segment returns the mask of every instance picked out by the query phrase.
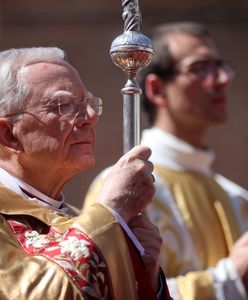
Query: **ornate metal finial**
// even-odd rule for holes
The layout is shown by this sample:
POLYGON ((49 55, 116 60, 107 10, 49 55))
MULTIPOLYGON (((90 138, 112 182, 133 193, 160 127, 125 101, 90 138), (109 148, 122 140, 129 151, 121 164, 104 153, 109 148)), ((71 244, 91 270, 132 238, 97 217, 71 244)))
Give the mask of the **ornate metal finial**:
POLYGON ((124 31, 135 31, 140 32, 141 22, 141 15, 138 4, 137 0, 123 0, 122 2, 123 12, 122 16, 124 23, 124 31))
POLYGON ((134 146, 139 144, 140 136, 140 101, 139 97, 141 93, 141 89, 137 82, 137 74, 140 69, 148 65, 153 55, 153 50, 151 40, 145 36, 140 32, 141 18, 141 14, 139 9, 138 0, 122 0, 123 12, 122 16, 124 21, 124 32, 113 41, 111 46, 110 53, 112 59, 115 64, 123 70, 124 70, 128 78, 124 88, 122 88, 123 100, 123 126, 124 134, 123 138, 124 146, 124 152, 126 152, 134 146))
POLYGON ((153 50, 151 40, 140 32, 141 19, 141 15, 138 4, 138 0, 122 0, 123 11, 124 29, 124 33, 116 38, 112 43, 110 51, 111 57, 114 63, 119 67, 125 71, 128 77, 128 80, 125 86, 122 90, 122 94, 129 93, 141 93, 140 87, 138 85, 136 77, 139 70, 149 64, 150 61, 153 55, 153 50))

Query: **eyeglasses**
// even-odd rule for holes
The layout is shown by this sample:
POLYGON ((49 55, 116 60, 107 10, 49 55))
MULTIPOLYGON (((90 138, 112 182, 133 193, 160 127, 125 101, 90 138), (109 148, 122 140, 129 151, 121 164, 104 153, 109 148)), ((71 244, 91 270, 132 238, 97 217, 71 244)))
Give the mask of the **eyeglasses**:
POLYGON ((74 117, 78 114, 81 113, 85 119, 87 115, 87 109, 89 105, 99 117, 102 113, 103 109, 103 103, 101 98, 93 96, 86 97, 82 99, 69 95, 62 95, 64 96, 55 97, 51 98, 49 103, 47 104, 32 107, 19 111, 15 113, 6 115, 6 117, 11 117, 25 113, 29 113, 28 112, 38 108, 46 108, 50 111, 53 111, 59 115, 63 116, 74 117))
POLYGON ((190 64, 185 66, 181 65, 180 64, 176 66, 176 72, 183 73, 191 73, 195 75, 198 79, 203 80, 210 76, 214 77, 219 76, 219 74, 220 70, 224 71, 229 78, 229 80, 233 79, 235 76, 235 70, 233 67, 222 60, 218 59, 214 60, 202 60, 196 61, 190 64))

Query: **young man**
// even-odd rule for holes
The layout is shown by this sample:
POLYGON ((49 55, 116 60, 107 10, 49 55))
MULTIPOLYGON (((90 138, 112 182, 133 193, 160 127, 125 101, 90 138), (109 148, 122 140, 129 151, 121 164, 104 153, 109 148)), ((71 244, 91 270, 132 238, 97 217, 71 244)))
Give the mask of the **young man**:
POLYGON ((79 172, 94 166, 95 126, 102 111, 102 101, 87 90, 78 73, 64 58, 64 52, 57 48, 29 48, 27 49, 12 49, 0 53, 0 105, 1 109, 0 122, 0 276, 0 299, 22 300, 33 299, 59 300, 88 299, 156 299, 169 299, 158 262, 161 240, 158 230, 149 220, 138 215, 150 202, 155 190, 152 177, 153 165, 148 160, 151 152, 149 148, 144 146, 134 148, 116 163, 104 187, 98 203, 79 214, 66 203, 61 191, 65 184, 79 172), (137 254, 134 243, 141 252, 142 258, 137 254), (155 235, 155 244, 151 244, 155 235))
MULTIPOLYGON (((215 157, 214 152, 207 146, 207 132, 212 127, 224 124, 228 119, 226 90, 234 74, 232 69, 222 58, 216 45, 204 25, 186 22, 161 25, 154 30, 152 39, 155 52, 154 58, 149 66, 141 72, 141 83, 143 90, 143 103, 151 128, 144 130, 142 137, 142 144, 149 146, 152 150, 151 160, 155 166, 154 172, 156 189, 155 199, 147 209, 148 216, 159 228, 164 241, 161 253, 161 262, 166 274, 171 295, 176 299, 236 299, 247 299, 248 281, 248 236, 246 232, 248 228, 248 192, 213 171, 210 166, 215 157)), ((89 192, 88 199, 92 198, 89 192)))

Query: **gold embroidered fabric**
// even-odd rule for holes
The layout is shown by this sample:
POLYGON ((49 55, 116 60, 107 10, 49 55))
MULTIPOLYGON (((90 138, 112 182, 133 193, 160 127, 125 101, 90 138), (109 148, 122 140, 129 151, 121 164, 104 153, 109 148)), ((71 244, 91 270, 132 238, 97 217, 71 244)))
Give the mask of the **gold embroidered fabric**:
POLYGON ((77 228, 85 232, 95 243, 102 253, 110 271, 112 283, 114 298, 119 300, 136 300, 137 296, 134 276, 130 256, 121 228, 116 220, 108 210, 99 204, 94 205, 75 218, 70 219, 68 216, 64 216, 23 198, 17 194, 0 185, 0 283, 0 300, 35 300, 39 299, 54 300, 82 300, 84 298, 81 292, 70 277, 55 263, 39 255, 29 256, 17 241, 5 217, 18 216, 23 220, 27 219, 31 217, 41 221, 42 223, 52 227, 61 233, 65 231, 70 227, 77 228))

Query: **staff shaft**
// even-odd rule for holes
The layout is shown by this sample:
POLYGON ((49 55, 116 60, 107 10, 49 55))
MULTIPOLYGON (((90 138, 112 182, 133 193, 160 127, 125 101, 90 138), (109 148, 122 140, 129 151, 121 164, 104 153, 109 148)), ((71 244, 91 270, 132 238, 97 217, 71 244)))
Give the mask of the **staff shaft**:
POLYGON ((123 149, 124 153, 125 153, 135 146, 140 144, 140 95, 138 94, 124 94, 123 97, 123 149))

